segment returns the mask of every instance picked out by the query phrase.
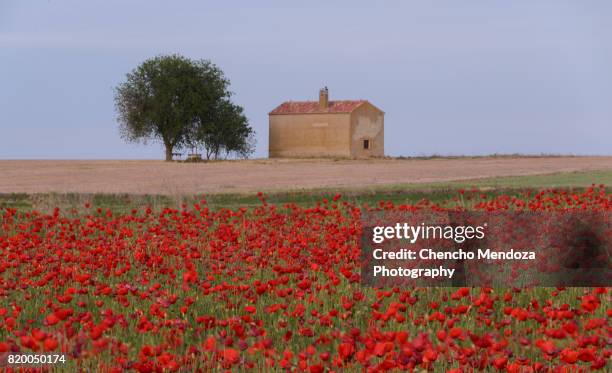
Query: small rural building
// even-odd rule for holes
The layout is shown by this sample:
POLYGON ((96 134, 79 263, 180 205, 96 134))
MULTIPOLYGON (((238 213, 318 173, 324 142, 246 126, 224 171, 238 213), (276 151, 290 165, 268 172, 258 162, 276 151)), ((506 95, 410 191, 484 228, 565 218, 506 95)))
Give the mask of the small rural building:
POLYGON ((365 100, 341 100, 329 101, 329 91, 325 88, 319 91, 319 101, 288 101, 281 104, 269 113, 269 157, 273 158, 278 157, 384 157, 384 112, 365 100))

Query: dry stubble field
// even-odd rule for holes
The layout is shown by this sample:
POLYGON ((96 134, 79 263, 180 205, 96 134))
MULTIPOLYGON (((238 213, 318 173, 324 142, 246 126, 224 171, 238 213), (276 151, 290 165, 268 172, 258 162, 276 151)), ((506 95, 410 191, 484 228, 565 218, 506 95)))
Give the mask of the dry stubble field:
POLYGON ((110 193, 157 194, 223 193, 289 190, 294 189, 371 187, 394 184, 427 183, 506 176, 518 176, 583 171, 612 170, 612 157, 484 157, 480 158, 389 159, 367 160, 270 160, 226 161, 203 163, 168 163, 161 161, 119 160, 0 160, 0 193, 110 193))

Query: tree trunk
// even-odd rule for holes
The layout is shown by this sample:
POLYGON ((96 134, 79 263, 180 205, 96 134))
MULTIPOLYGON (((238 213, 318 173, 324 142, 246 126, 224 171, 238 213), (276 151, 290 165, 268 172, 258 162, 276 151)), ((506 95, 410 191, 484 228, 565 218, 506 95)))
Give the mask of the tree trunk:
POLYGON ((172 161, 173 159, 173 146, 169 144, 165 144, 165 160, 168 161, 172 161))

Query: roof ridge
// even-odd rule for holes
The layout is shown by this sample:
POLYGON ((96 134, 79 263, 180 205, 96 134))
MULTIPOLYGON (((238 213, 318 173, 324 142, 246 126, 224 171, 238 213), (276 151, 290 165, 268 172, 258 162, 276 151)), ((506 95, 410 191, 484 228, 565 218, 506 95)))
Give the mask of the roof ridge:
MULTIPOLYGON (((342 99, 338 100, 329 100, 329 102, 361 102, 368 101, 365 99, 342 99)), ((305 102, 309 103, 314 102, 318 103, 320 101, 316 100, 289 100, 282 102, 284 103, 288 102, 297 103, 305 102)))
POLYGON ((296 101, 286 101, 282 103, 273 110, 269 112, 270 115, 281 114, 305 114, 328 113, 332 114, 337 113, 350 113, 363 104, 369 102, 364 99, 359 99, 357 100, 330 100, 328 108, 324 110, 320 109, 318 100, 296 101))

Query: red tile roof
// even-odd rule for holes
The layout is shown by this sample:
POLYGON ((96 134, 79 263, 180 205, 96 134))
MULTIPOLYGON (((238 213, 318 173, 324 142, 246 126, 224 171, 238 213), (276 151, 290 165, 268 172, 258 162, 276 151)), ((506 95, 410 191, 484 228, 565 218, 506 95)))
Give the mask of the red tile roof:
POLYGON ((318 101, 288 101, 283 103, 270 112, 269 115, 290 114, 300 114, 323 113, 349 113, 367 101, 365 100, 337 100, 333 101, 329 101, 329 106, 327 110, 320 110, 318 101))

